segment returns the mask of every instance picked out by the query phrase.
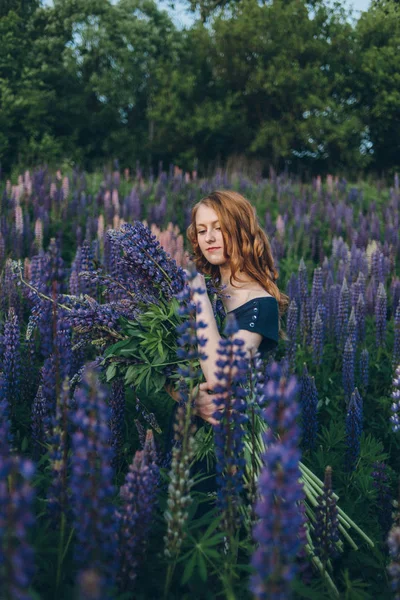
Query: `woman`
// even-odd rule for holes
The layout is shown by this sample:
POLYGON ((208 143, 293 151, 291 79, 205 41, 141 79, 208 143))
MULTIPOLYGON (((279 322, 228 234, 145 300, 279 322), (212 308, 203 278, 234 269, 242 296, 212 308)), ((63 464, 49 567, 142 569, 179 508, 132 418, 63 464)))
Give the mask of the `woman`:
MULTIPOLYGON (((210 275, 214 284, 226 286, 224 291, 229 297, 224 298, 223 302, 226 312, 235 315, 239 330, 234 337, 244 340, 248 358, 258 350, 262 358, 277 346, 280 329, 280 318, 288 306, 288 297, 280 291, 275 282, 278 277, 267 236, 260 226, 254 209, 248 200, 235 191, 216 191, 199 201, 192 209, 191 222, 186 232, 193 249, 193 261, 198 273, 190 284, 193 290, 200 287, 206 290, 204 275, 210 275)), ((208 358, 200 361, 201 367, 206 381, 195 390, 196 412, 199 417, 213 424, 218 424, 212 416, 216 409, 213 389, 217 381, 215 377, 217 354, 221 334, 218 330, 211 303, 206 293, 201 294, 194 292, 194 301, 200 303, 201 311, 197 318, 208 325, 204 332, 208 342, 200 349, 208 358)), ((167 390, 174 399, 178 401, 178 394, 169 387, 167 390)))

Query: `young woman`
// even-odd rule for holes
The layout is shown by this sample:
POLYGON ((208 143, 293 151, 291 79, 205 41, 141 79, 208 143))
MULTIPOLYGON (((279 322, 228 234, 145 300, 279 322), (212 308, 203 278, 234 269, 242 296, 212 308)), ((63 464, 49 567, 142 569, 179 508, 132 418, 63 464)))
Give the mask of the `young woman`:
MULTIPOLYGON (((255 210, 248 200, 235 191, 214 191, 192 207, 191 223, 186 231, 193 250, 193 261, 198 273, 191 283, 192 289, 201 288, 206 289, 204 275, 210 275, 215 284, 225 285, 224 294, 229 297, 224 298, 223 302, 226 312, 234 315, 240 330, 233 336, 244 340, 248 358, 258 350, 263 357, 277 346, 280 329, 280 318, 288 307, 288 297, 280 291, 276 283, 278 277, 267 236, 259 224, 255 210)), ((199 361, 206 381, 196 391, 197 416, 213 424, 218 423, 212 416, 216 409, 213 391, 216 380, 215 376, 218 346, 222 335, 217 326, 210 301, 207 294, 194 293, 194 300, 201 304, 201 313, 197 318, 207 324, 207 329, 203 330, 208 343, 200 349, 207 355, 207 359, 199 361)), ((177 400, 179 396, 167 387, 168 392, 177 400)))

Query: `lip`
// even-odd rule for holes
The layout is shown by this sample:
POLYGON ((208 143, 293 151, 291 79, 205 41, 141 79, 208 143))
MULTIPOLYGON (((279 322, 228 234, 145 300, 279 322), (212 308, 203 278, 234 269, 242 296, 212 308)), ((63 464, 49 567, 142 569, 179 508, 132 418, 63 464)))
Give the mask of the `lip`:
POLYGON ((210 252, 211 251, 220 249, 220 247, 211 247, 213 248, 209 248, 206 250, 210 252))

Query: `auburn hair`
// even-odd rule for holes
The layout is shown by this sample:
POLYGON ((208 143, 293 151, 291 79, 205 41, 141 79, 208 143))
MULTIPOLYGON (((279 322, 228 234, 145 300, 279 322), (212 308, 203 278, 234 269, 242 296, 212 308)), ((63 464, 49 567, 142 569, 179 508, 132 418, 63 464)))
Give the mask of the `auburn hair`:
MULTIPOLYGON (((214 284, 220 283, 220 276, 219 267, 208 262, 202 253, 198 244, 196 228, 196 216, 198 208, 203 205, 213 209, 218 216, 224 242, 225 254, 230 260, 231 273, 230 282, 233 287, 237 287, 233 281, 241 282, 236 275, 238 271, 244 272, 259 283, 270 294, 275 297, 278 303, 280 318, 286 312, 289 302, 289 297, 280 291, 276 283, 279 275, 274 263, 270 244, 266 234, 259 224, 255 209, 247 199, 235 191, 217 190, 209 194, 193 206, 191 214, 191 222, 187 230, 187 237, 192 246, 193 252, 192 258, 197 270, 203 274, 210 275, 214 284)), ((281 330, 279 325, 280 337, 286 337, 281 330)))

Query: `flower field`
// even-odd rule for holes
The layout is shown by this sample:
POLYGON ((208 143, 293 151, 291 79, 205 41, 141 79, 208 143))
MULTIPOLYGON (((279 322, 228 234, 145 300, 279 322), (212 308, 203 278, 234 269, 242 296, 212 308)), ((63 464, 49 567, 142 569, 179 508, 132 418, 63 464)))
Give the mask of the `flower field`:
POLYGON ((209 180, 174 167, 145 178, 141 169, 120 171, 117 167, 100 173, 38 169, 22 173, 16 181, 0 180, 0 599, 11 600, 245 599, 336 598, 356 600, 400 598, 400 514, 398 506, 400 463, 400 185, 397 175, 389 188, 381 182, 351 184, 338 177, 316 178, 308 185, 271 172, 269 179, 219 171, 209 180), (189 248, 185 237, 192 205, 214 189, 235 189, 251 201, 269 238, 279 275, 278 285, 290 298, 277 351, 266 361, 253 357, 250 371, 243 368, 241 345, 231 341, 237 324, 224 313, 220 290, 206 281, 215 316, 225 335, 217 365, 223 411, 216 426, 198 422, 191 396, 201 378, 199 348, 208 331, 198 324, 187 270, 189 248), (217 493, 208 496, 201 486, 211 476, 193 469, 193 460, 215 465, 217 493), (178 408, 165 388, 171 384, 181 396, 178 408))

